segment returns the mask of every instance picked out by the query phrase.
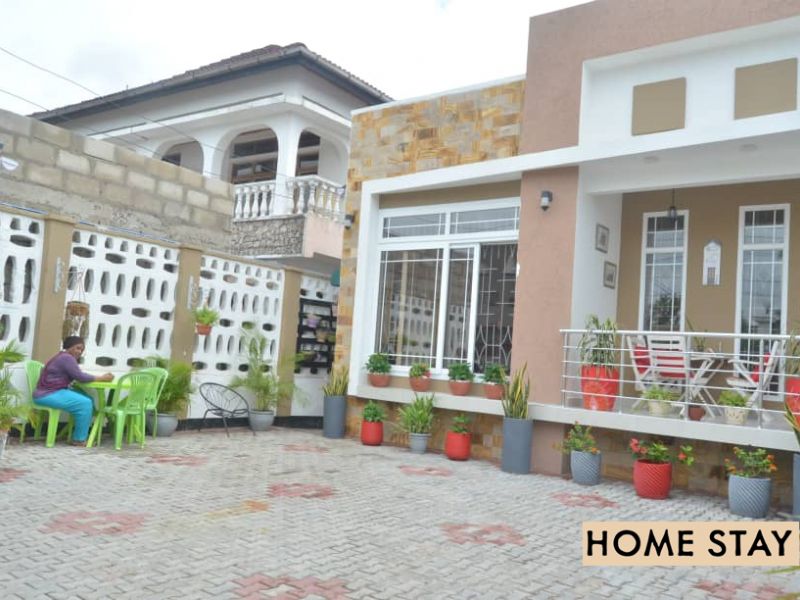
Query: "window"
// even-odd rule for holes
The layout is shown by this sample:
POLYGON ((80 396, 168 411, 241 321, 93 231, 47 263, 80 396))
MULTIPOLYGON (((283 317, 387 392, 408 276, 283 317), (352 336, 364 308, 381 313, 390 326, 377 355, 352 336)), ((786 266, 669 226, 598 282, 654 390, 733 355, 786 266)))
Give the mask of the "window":
POLYGON ((666 213, 644 214, 642 273, 642 295, 640 303, 640 328, 647 331, 679 331, 683 329, 684 313, 686 238, 687 211, 680 211, 676 219, 671 219, 666 213))
POLYGON ((181 164, 181 153, 171 153, 173 154, 164 155, 161 160, 168 163, 178 166, 182 165, 181 164))
POLYGON ((441 371, 454 363, 467 362, 480 374, 488 362, 496 362, 510 368, 510 360, 516 276, 519 209, 512 200, 490 202, 505 205, 484 209, 437 212, 402 209, 385 210, 381 216, 382 229, 375 350, 388 354, 392 363, 399 366, 407 366, 415 362, 424 362, 441 371))
POLYGON ((264 133, 257 133, 241 134, 245 141, 234 143, 231 158, 231 182, 235 184, 257 181, 269 181, 275 179, 277 170, 278 139, 270 132, 271 137, 261 137, 264 133))

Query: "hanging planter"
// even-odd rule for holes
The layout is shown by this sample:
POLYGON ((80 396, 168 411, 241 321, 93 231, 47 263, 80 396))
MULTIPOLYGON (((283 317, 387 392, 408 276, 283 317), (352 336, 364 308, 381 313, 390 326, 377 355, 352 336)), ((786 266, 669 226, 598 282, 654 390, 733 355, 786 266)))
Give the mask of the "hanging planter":
POLYGON ((213 327, 219 320, 219 312, 206 305, 194 309, 193 314, 195 321, 196 334, 200 335, 209 335, 213 327))
POLYGON ((76 336, 87 337, 89 330, 89 323, 90 305, 83 301, 70 301, 66 304, 62 329, 62 339, 71 336, 76 336))

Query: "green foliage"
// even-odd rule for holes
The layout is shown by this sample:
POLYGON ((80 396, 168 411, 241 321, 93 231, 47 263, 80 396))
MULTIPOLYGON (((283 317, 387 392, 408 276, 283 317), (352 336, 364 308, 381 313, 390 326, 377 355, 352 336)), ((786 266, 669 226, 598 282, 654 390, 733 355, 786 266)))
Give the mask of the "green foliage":
MULTIPOLYGON (((704 352, 707 347, 707 339, 705 335, 691 335, 692 345, 695 351, 700 352, 704 352)), ((693 334, 698 332, 694 327, 691 321, 687 317, 686 321, 688 330, 693 333, 693 334)), ((703 333, 708 333, 705 329, 703 333)))
MULTIPOLYGON (((4 347, 0 348, 0 369, 4 368, 6 363, 16 363, 24 360, 25 356, 21 350, 21 348, 15 340, 10 340, 4 347)), ((0 334, 2 334, 2 329, 0 329, 0 334)))
POLYGON ((451 429, 454 433, 464 434, 465 433, 469 433, 469 428, 470 418, 463 414, 459 414, 453 418, 451 429))
POLYGON ((594 437, 591 433, 591 427, 587 426, 582 426, 576 422, 570 430, 561 446, 561 451, 566 454, 573 451, 597 454, 600 452, 596 445, 596 441, 594 437))
POLYGON ((457 381, 473 381, 474 375, 469 364, 465 363, 456 363, 448 367, 448 376, 450 380, 457 381))
POLYGON ((677 400, 679 396, 679 394, 672 390, 656 386, 652 386, 643 393, 641 397, 647 400, 669 402, 673 402, 677 400))
POLYGON ((617 346, 616 342, 617 328, 616 323, 609 318, 601 323, 597 315, 590 315, 586 324, 586 330, 579 343, 580 360, 583 364, 611 368, 615 368, 618 362, 617 357, 617 346))
POLYGON ((735 457, 739 462, 741 466, 737 467, 730 459, 725 458, 725 467, 728 474, 751 478, 763 478, 770 477, 773 473, 777 471, 777 467, 774 463, 774 455, 768 454, 766 450, 761 448, 753 450, 744 450, 735 446, 733 450, 735 457))
POLYGON ((204 325, 210 325, 212 326, 217 324, 219 320, 219 312, 206 305, 198 307, 193 310, 193 315, 196 323, 204 325))
POLYGON ((254 397, 254 404, 252 409, 258 411, 267 411, 274 410, 278 402, 292 397, 295 387, 292 383, 280 381, 279 377, 272 371, 264 359, 268 343, 267 339, 258 331, 246 328, 242 333, 247 353, 247 359, 248 369, 245 375, 234 377, 229 385, 234 388, 244 388, 250 391, 254 397))
POLYGON ((381 353, 373 353, 368 359, 365 366, 369 373, 380 374, 386 374, 390 372, 391 366, 388 355, 381 353))
POLYGON ((522 368, 517 370, 513 375, 510 384, 505 388, 502 403, 504 414, 507 418, 524 419, 528 419, 528 400, 530 393, 530 384, 527 374, 527 362, 522 368))
POLYGON ((8 369, 4 368, 0 371, 0 431, 7 431, 17 419, 25 419, 31 408, 27 405, 22 405, 16 404, 22 399, 23 395, 12 383, 12 374, 8 369))
POLYGON ((425 394, 423 395, 416 395, 413 402, 400 408, 399 413, 400 421, 399 425, 402 430, 409 433, 430 433, 433 422, 433 410, 434 394, 425 394))
POLYGON ((492 383, 504 385, 507 381, 507 376, 504 366, 494 363, 488 363, 485 367, 483 375, 484 383, 492 383))
POLYGON ((426 363, 415 363, 410 366, 409 372, 409 377, 413 378, 424 377, 430 377, 430 366, 426 363))
POLYGON ((632 438, 629 443, 629 447, 634 456, 638 459, 648 461, 654 463, 667 463, 676 461, 691 467, 695 460, 693 452, 693 447, 689 445, 681 445, 676 457, 673 458, 669 447, 663 443, 658 441, 650 442, 640 442, 637 438, 632 438))
POLYGON ((745 407, 747 403, 746 397, 733 390, 724 390, 720 395, 717 403, 722 406, 737 407, 745 407))
POLYGON ((324 396, 342 396, 346 395, 349 381, 349 374, 346 366, 341 366, 331 371, 327 384, 322 387, 324 396))
POLYGON ((369 422, 383 422, 386 416, 384 408, 371 400, 364 407, 362 416, 364 421, 369 422))
POLYGON ((784 352, 786 358, 784 360, 784 371, 787 376, 796 376, 800 375, 800 341, 795 330, 790 331, 789 339, 786 342, 784 352))
POLYGON ((168 372, 167 378, 162 389, 158 404, 158 412, 165 413, 183 413, 189 403, 191 394, 195 391, 195 387, 192 383, 192 379, 193 368, 191 364, 181 361, 168 361, 166 366, 161 368, 166 368, 168 372))

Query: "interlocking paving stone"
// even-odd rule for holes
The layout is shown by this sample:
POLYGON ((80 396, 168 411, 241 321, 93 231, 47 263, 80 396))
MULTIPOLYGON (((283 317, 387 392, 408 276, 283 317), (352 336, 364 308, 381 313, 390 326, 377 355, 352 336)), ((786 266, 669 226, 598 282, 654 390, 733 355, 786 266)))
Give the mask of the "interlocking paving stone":
POLYGON ((116 452, 107 438, 98 449, 76 449, 60 444, 50 450, 37 442, 10 445, 2 462, 0 484, 0 597, 5 598, 69 600, 176 598, 269 599, 283 598, 422 599, 629 598, 652 597, 764 599, 800 589, 800 575, 769 573, 769 569, 651 568, 582 568, 580 534, 583 520, 733 520, 723 499, 677 491, 665 502, 638 499, 630 484, 612 481, 587 489, 557 477, 508 475, 486 462, 455 463, 433 453, 418 456, 398 447, 366 447, 353 440, 327 440, 319 432, 276 428, 253 437, 248 431, 187 433, 148 440, 144 450, 135 445, 116 452))

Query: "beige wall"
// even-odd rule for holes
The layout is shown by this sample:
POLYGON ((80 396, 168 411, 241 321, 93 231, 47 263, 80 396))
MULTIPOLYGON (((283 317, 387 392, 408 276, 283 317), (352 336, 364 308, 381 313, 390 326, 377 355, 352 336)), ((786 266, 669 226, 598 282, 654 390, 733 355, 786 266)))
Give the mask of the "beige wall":
POLYGON ((380 197, 380 208, 412 207, 454 203, 489 199, 518 197, 520 193, 520 183, 515 181, 494 184, 466 187, 457 187, 439 190, 386 195, 380 197))

